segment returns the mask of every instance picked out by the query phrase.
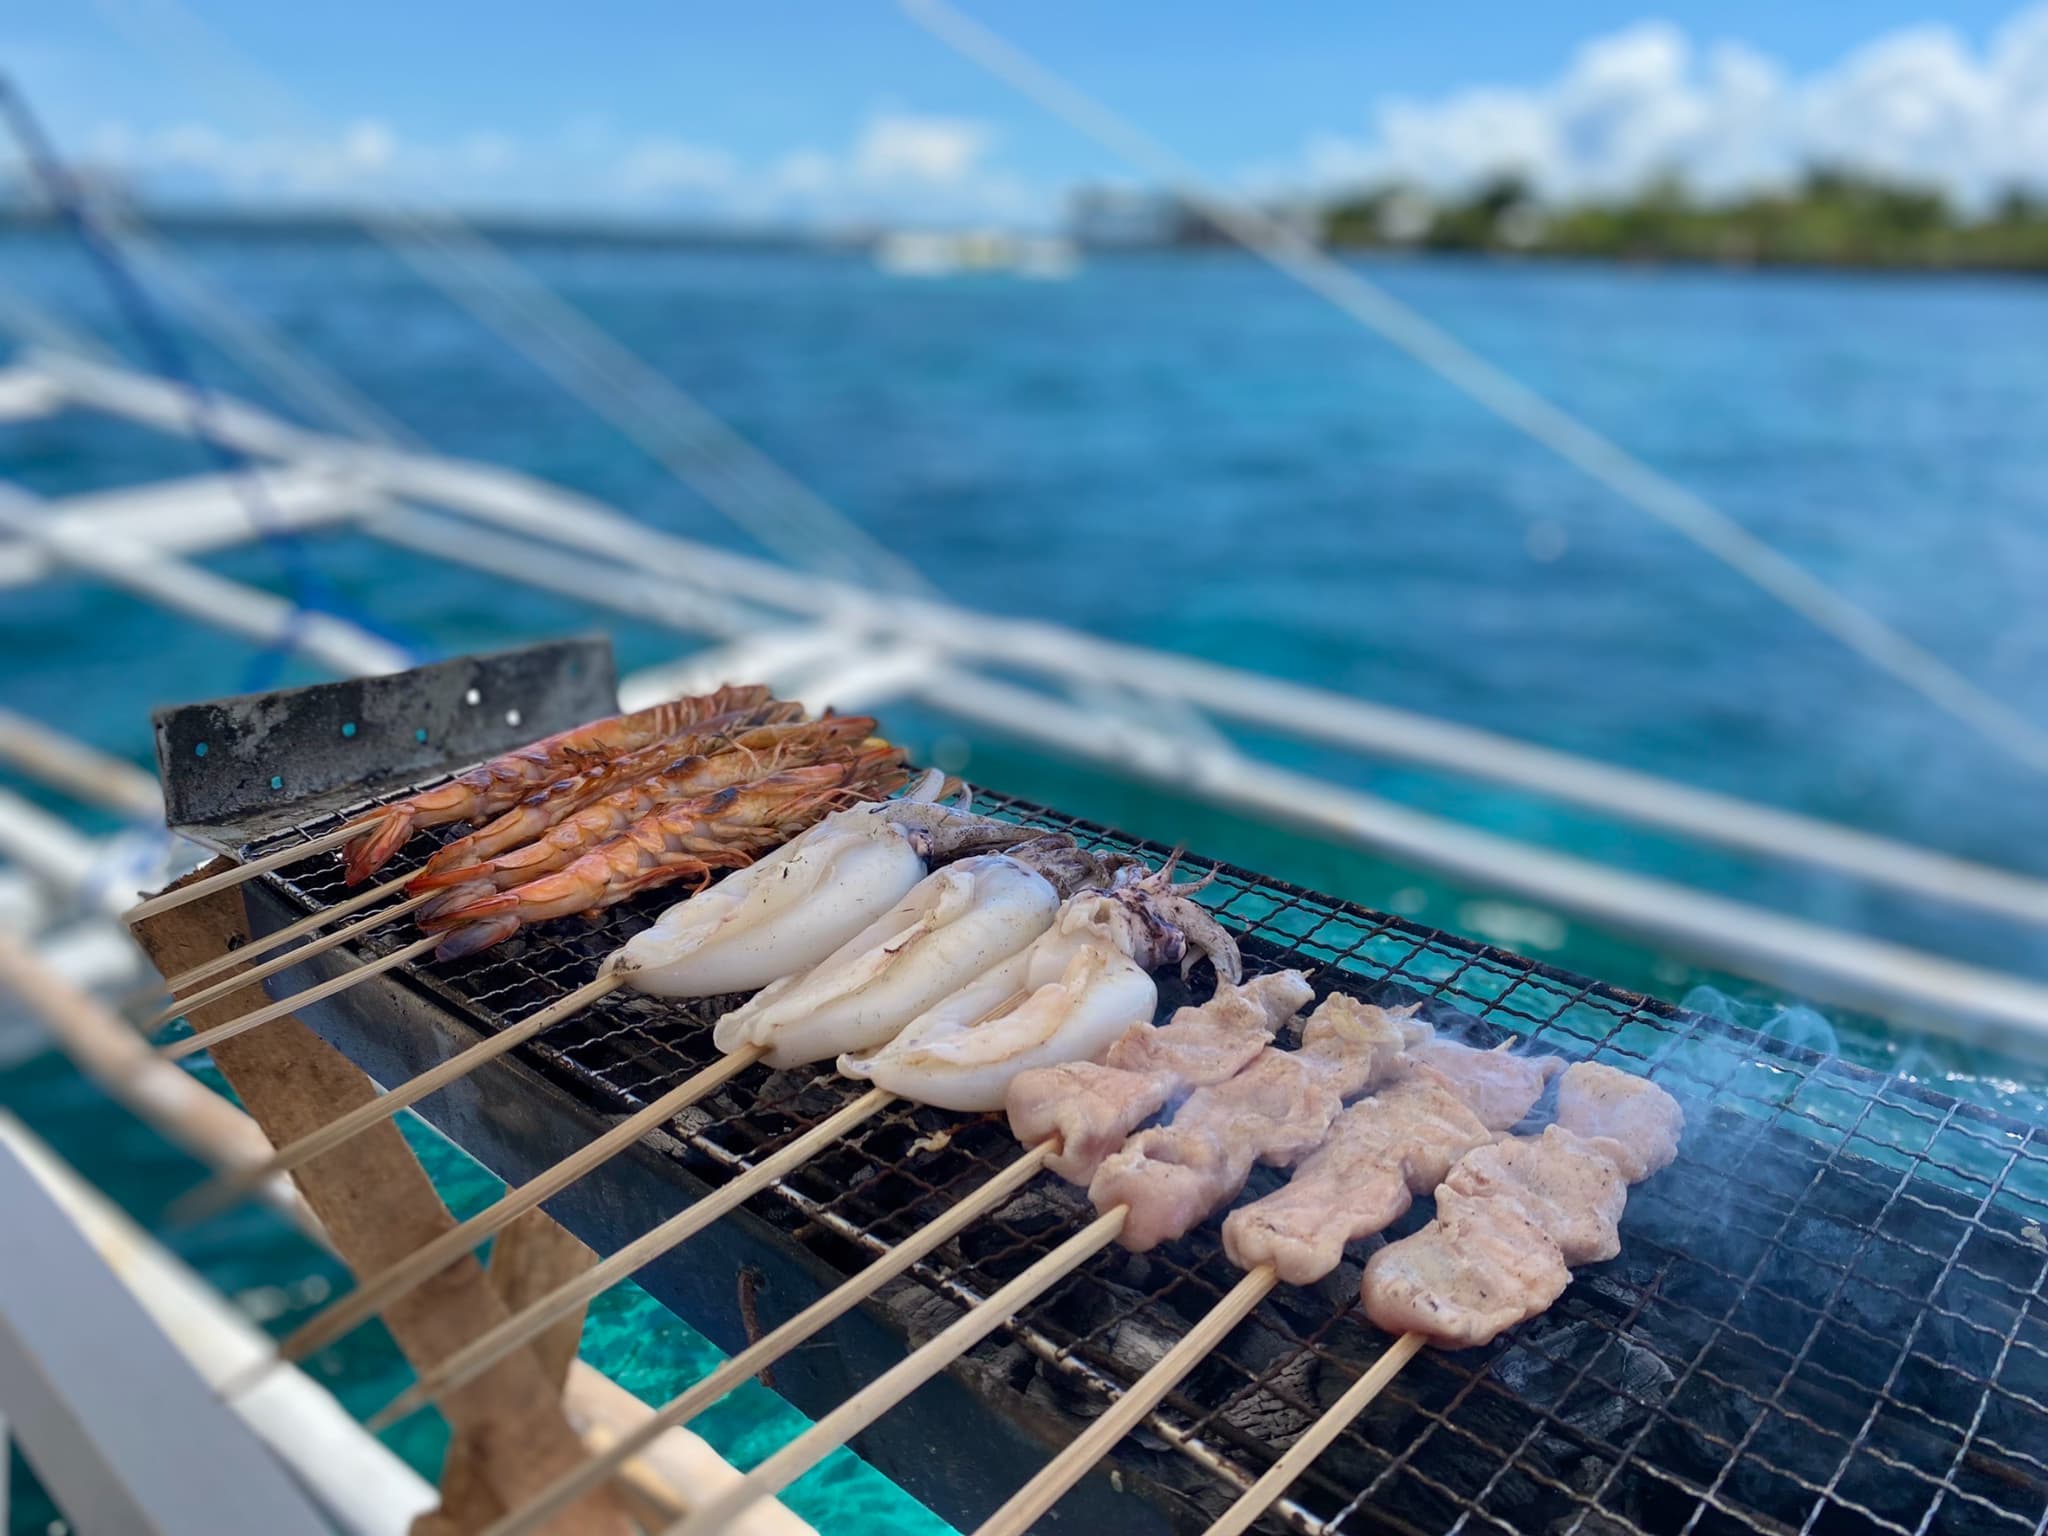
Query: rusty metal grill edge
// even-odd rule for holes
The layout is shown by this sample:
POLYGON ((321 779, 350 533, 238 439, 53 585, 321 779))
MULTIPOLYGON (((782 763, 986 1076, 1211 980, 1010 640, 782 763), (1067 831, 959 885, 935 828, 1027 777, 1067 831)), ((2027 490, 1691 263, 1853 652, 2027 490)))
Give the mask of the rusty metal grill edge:
MULTIPOLYGON (((2048 1527, 2048 1328, 2040 1294, 2048 1257, 2048 1156, 2032 1128, 1809 1050, 1236 868, 1221 865, 1205 899, 1243 939, 1249 970, 1302 965, 1317 984, 1384 1002, 1419 1002, 1433 1022, 1484 1045, 1511 1033, 1573 1057, 1599 1057, 1650 1075, 1685 1100, 1691 1124, 1678 1164, 1631 1194, 1619 1259, 1585 1270, 1550 1313, 1485 1350, 1421 1356, 1276 1508, 1299 1531, 1672 1533, 2040 1531, 2048 1527)), ((1278 1292, 1174 1393, 1116 1458, 1139 1478, 1164 1478, 1213 1515, 1389 1342, 1356 1315, 1357 1258, 1320 1287, 1278 1292)), ((1055 1287, 980 1351, 977 1369, 1075 1425, 1167 1347, 1234 1282, 1210 1227, 1144 1257, 1113 1248, 1055 1287)), ((965 1118, 898 1104, 750 1205, 838 1270, 849 1273, 1007 1163, 1019 1150, 996 1117, 965 1118)), ((681 1006, 617 993, 524 1050, 545 1074, 593 1111, 634 1109, 715 1057, 708 1027, 731 999, 681 1006)), ((555 922, 466 961, 407 967, 410 982, 480 1033, 501 1029, 592 977, 600 961, 666 904, 659 892, 587 922, 555 922)), ((722 1182, 846 1103, 855 1088, 827 1073, 754 1071, 678 1120, 675 1154, 708 1183, 722 1182)), ((1087 1208, 1082 1195, 1046 1175, 912 1273, 929 1294, 971 1305, 1059 1241, 1087 1208)), ((983 795, 978 808, 1159 860, 1165 850, 1014 798, 983 795)), ((331 855, 268 878, 298 908, 317 911, 343 894, 331 855)), ((250 847, 261 854, 325 831, 362 805, 327 812, 250 847)), ((423 832, 400 857, 411 868, 440 841, 423 832)), ((1162 1008, 1184 1001, 1178 979, 1162 980, 1162 1008)), ((371 936, 370 953, 397 947, 403 932, 371 936)), ((1395 1230, 1427 1219, 1427 1201, 1395 1230)))

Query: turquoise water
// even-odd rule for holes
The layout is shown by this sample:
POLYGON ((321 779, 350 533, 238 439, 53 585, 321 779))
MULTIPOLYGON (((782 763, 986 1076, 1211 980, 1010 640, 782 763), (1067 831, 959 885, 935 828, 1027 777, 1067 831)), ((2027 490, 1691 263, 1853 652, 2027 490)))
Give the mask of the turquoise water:
MULTIPOLYGON (((849 256, 531 247, 519 258, 964 603, 1218 659, 1461 720, 1990 861, 2048 875, 2048 802, 2035 778, 1694 550, 1522 442, 1362 331, 1248 260, 1226 255, 1100 260, 1068 284, 898 282, 849 256)), ((1372 274, 1482 351, 1678 478, 2036 721, 2048 717, 2048 287, 2005 280, 1737 274, 1454 262, 1386 262, 1372 274)), ((217 285, 358 386, 434 448, 514 465, 608 499, 650 523, 745 548, 745 537, 384 251, 336 241, 214 242, 181 248, 217 285)), ((2032 1113, 2034 1075, 1836 1014, 1784 1013, 1766 991, 1569 921, 1147 790, 892 708, 891 730, 984 781, 1643 989, 1741 1012, 2032 1113)), ((80 581, 0 595, 0 701, 142 762, 149 706, 307 675, 80 581)), ((1508 793, 1394 768, 1357 769, 1247 735, 1252 746, 1428 810, 1970 960, 2048 975, 2038 936, 1826 878, 1681 846, 1508 793)), ((300 563, 262 546, 205 560, 235 578, 287 591, 311 573, 343 608, 377 614, 430 654, 603 626, 629 668, 673 654, 675 638, 568 601, 462 574, 351 535, 306 540, 300 563)), ((47 1056, 0 1073, 0 1096, 146 1220, 196 1174, 47 1056)), ((211 468, 195 449, 93 417, 0 427, 0 475, 55 496, 211 468)), ((339 1279, 321 1257, 256 1213, 176 1236, 179 1251, 282 1328, 339 1279)), ((669 1396, 713 1359, 705 1343, 630 1290, 604 1304, 587 1347, 648 1397, 669 1396)), ((121 338, 76 251, 55 239, 0 238, 0 281, 112 343, 121 338)), ((814 1473, 792 1501, 836 1530, 913 1529, 902 1500, 848 1458, 814 1473)), ((786 1436, 789 1412, 752 1387, 697 1426, 743 1464, 786 1436)), ((388 1348, 370 1340, 322 1363, 350 1405, 367 1412, 403 1384, 388 1348)), ((434 1144, 435 1169, 482 1199, 481 1176, 434 1144)), ((225 360, 202 353, 207 378, 267 400, 225 360)), ((415 1420, 397 1443, 430 1466, 434 1425, 415 1420)))

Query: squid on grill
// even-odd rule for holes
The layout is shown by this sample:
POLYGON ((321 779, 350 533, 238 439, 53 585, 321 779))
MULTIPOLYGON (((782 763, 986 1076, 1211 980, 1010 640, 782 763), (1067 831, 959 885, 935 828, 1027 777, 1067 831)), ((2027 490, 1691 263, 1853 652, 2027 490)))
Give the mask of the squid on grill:
POLYGON ((1243 971, 1236 942, 1190 895, 1200 885, 1175 885, 1171 865, 1155 874, 1074 896, 1035 942, 928 1009, 873 1051, 841 1055, 838 1069, 916 1101, 964 1112, 1000 1109, 1011 1080, 1029 1068, 1097 1058, 1133 1024, 1150 1021, 1158 1003, 1151 971, 1178 960, 1184 973, 1206 954, 1220 980, 1235 985, 1243 971))
POLYGON ((1037 837, 1004 853, 972 856, 937 871, 915 884, 902 900, 809 970, 780 980, 720 1020, 713 1035, 719 1048, 729 1052, 751 1045, 764 1047, 769 1065, 785 1068, 879 1045, 915 1016, 1025 947, 1052 923, 1065 891, 1117 878, 1122 860, 1107 861, 1078 848, 1064 834, 1037 837))
POLYGON ((809 970, 859 934, 909 893, 934 865, 1035 840, 1042 834, 939 802, 948 784, 944 774, 931 772, 900 799, 839 810, 773 854, 670 909, 613 955, 607 969, 638 991, 665 997, 702 997, 754 990, 809 970))

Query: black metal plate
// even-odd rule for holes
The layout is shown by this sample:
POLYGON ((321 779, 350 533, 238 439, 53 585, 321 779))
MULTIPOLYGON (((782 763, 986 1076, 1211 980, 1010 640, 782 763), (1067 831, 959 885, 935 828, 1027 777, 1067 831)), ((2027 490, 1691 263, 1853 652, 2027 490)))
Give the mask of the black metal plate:
POLYGON ((459 658, 397 673, 160 709, 152 718, 170 828, 217 850, 231 850, 396 781, 414 783, 616 711, 616 676, 609 638, 596 635, 459 658))

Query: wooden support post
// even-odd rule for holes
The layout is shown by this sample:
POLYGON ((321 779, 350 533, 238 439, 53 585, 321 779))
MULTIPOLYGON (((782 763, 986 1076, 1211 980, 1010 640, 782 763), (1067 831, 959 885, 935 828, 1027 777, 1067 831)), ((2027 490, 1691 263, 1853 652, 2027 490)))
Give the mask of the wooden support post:
MULTIPOLYGON (((378 1272, 453 1228, 455 1223, 395 1124, 387 1121, 291 1175, 343 1258, 359 1278, 378 1272)), ((561 1369, 550 1374, 536 1348, 528 1345, 441 1401, 459 1444, 467 1441, 475 1478, 500 1508, 516 1508, 577 1465, 585 1453, 561 1406, 561 1369)), ((377 1088, 362 1071, 293 1016, 216 1046, 212 1059, 274 1147, 288 1144, 375 1097, 377 1088)), ((506 1321, 511 1311, 473 1258, 456 1263, 385 1310, 384 1322, 416 1371, 426 1369, 481 1333, 506 1321)), ((135 935, 162 974, 173 974, 217 956, 248 934, 240 892, 231 887, 160 912, 136 925, 135 935)), ((556 1536, 629 1536, 631 1526, 616 1496, 607 1488, 591 1495, 547 1528, 556 1536)), ((191 1022, 198 1029, 234 1018, 260 999, 245 989, 194 1011, 191 1022)), ((186 878, 195 883, 229 866, 219 860, 186 878)))
MULTIPOLYGON (((538 1209, 511 1224, 494 1243, 486 1277, 509 1313, 515 1315, 548 1294, 557 1285, 585 1272, 595 1263, 595 1253, 538 1209)), ((452 1438, 440 1478, 441 1506, 414 1521, 409 1536, 463 1536, 483 1529, 506 1513, 484 1476, 485 1445, 475 1431, 461 1431, 452 1438)), ((551 1388, 560 1392, 576 1354, 586 1309, 580 1308, 528 1344, 551 1388)))

